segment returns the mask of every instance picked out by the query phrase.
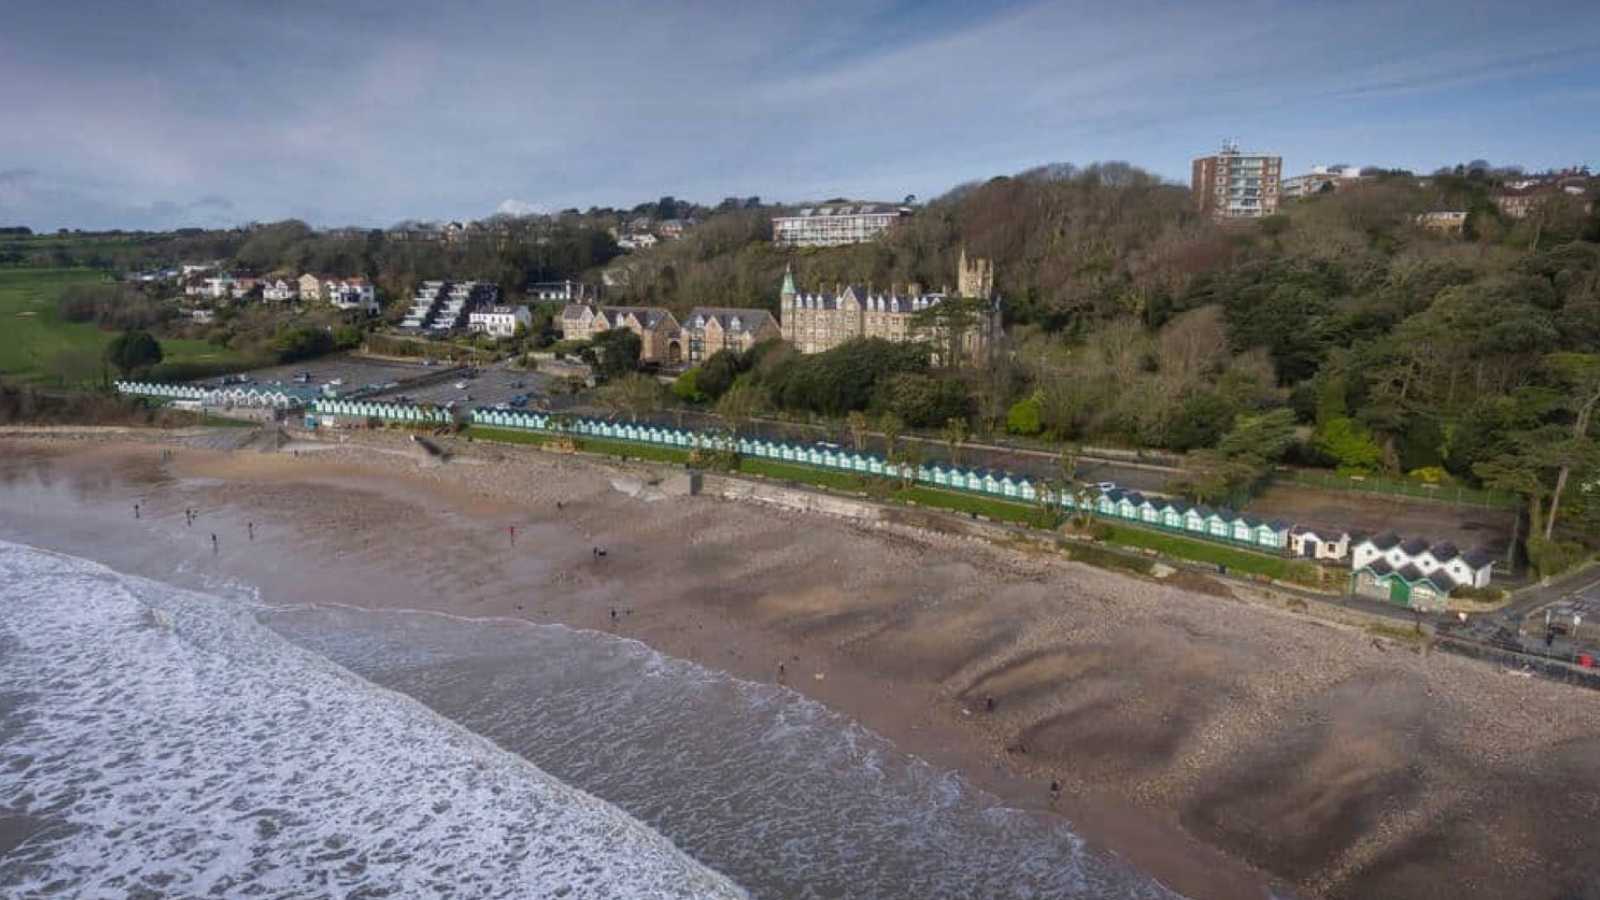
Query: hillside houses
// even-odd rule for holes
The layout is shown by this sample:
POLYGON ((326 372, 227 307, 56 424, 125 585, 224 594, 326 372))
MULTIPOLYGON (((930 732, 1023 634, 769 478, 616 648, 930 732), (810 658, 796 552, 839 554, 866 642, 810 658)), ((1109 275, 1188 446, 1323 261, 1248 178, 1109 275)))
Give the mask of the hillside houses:
POLYGON ((262 282, 262 294, 263 300, 274 302, 290 302, 300 299, 298 281, 280 277, 262 282))
POLYGON ((359 277, 337 279, 328 279, 323 284, 323 293, 326 300, 335 308, 347 311, 357 311, 367 315, 375 315, 380 311, 374 286, 367 279, 359 277))

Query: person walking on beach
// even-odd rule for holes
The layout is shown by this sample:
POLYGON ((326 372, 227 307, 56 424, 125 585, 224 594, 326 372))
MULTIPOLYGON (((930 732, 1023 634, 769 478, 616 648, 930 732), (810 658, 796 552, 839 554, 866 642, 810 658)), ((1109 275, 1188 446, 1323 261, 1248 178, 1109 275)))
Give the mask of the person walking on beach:
POLYGON ((211 541, 213 548, 214 553, 218 551, 218 538, 216 534, 212 532, 211 537, 211 541))
POLYGON ((249 540, 253 541, 253 522, 247 522, 247 532, 249 540))
POLYGON ((133 509, 136 520, 142 518, 141 513, 140 504, 136 502, 133 506, 133 509))

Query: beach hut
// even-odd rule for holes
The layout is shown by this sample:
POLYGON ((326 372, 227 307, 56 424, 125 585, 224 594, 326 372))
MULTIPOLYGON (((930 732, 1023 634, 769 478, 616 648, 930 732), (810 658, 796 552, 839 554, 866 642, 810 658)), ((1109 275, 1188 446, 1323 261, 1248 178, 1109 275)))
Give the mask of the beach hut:
POLYGON ((1137 521, 1140 517, 1139 508, 1144 498, 1136 492, 1127 492, 1117 499, 1116 513, 1121 519, 1137 521))

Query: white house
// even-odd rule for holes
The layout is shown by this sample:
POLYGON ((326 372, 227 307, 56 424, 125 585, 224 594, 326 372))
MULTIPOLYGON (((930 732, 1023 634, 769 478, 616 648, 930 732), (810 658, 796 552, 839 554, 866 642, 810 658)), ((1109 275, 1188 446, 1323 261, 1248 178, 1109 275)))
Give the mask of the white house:
POLYGON ((323 294, 333 306, 342 310, 358 310, 372 316, 380 312, 373 285, 366 278, 352 277, 341 279, 331 279, 323 282, 323 294))
POLYGON ((213 299, 224 299, 231 296, 236 280, 230 275, 223 274, 205 278, 202 294, 213 299))
POLYGON ((263 299, 269 301, 290 301, 297 300, 299 296, 298 282, 281 278, 263 282, 263 299))
POLYGON ((191 315, 192 321, 197 324, 208 324, 215 321, 215 311, 207 308, 199 308, 192 310, 191 315))
POLYGON ((531 315, 527 306, 493 306, 470 312, 468 320, 468 327, 471 332, 486 334, 498 338, 506 338, 514 336, 519 325, 525 328, 531 327, 531 315))
POLYGON ((655 235, 648 232, 628 234, 617 239, 618 247, 626 250, 645 249, 655 246, 660 241, 655 235))
POLYGON ((1312 526, 1296 525, 1290 532, 1289 536, 1291 553, 1296 556, 1319 560, 1343 560, 1349 552, 1352 535, 1344 531, 1320 529, 1312 526))
POLYGON ((1351 549, 1352 571, 1352 588, 1357 593, 1421 609, 1442 608, 1445 598, 1458 586, 1483 588, 1491 584, 1494 556, 1482 548, 1463 553, 1450 542, 1431 544, 1423 539, 1402 540, 1391 531, 1355 542, 1351 549))

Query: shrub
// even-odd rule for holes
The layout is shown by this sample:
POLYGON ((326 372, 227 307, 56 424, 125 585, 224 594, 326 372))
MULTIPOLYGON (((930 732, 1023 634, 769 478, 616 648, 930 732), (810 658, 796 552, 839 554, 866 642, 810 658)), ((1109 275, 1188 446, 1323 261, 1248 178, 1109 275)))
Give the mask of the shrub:
POLYGON ((697 366, 686 371, 675 380, 672 386, 672 394, 683 402, 696 404, 705 402, 709 397, 697 386, 700 370, 697 366))
POLYGON ((1036 435, 1043 429, 1042 412, 1042 401, 1039 395, 1035 393, 1011 406, 1007 414, 1006 428, 1009 433, 1021 435, 1036 435))

